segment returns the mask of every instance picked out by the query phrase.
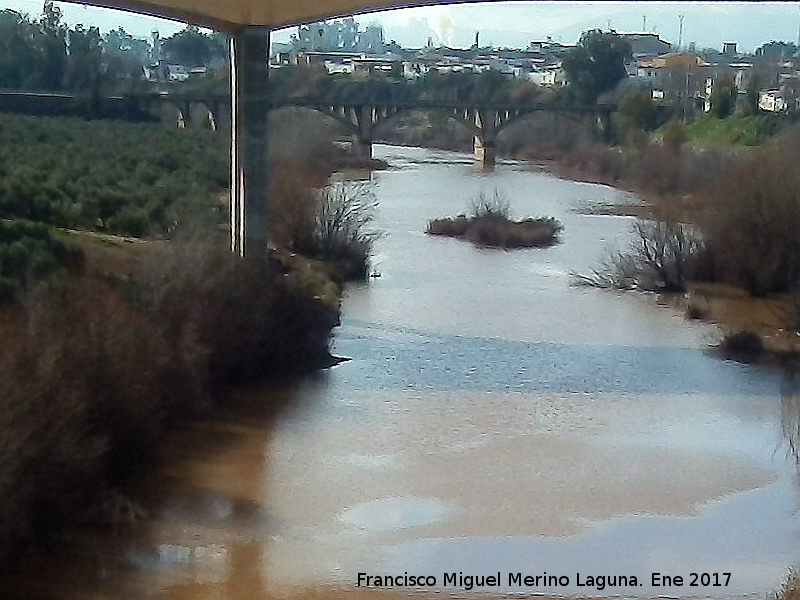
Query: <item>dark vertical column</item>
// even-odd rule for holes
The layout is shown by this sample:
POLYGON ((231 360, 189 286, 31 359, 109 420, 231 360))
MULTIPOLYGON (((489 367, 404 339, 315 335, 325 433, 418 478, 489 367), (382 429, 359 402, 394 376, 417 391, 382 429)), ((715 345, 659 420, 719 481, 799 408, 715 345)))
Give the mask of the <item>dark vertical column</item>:
POLYGON ((231 37, 231 131, 232 135, 231 222, 231 250, 241 256, 255 256, 266 253, 268 229, 267 199, 269 178, 268 167, 268 117, 269 105, 267 93, 269 45, 269 27, 247 26, 231 37))
POLYGON ((183 113, 184 127, 187 128, 193 128, 193 117, 194 119, 192 103, 190 100, 187 100, 181 104, 181 112, 183 113))
POLYGON ((372 158, 372 128, 375 116, 373 107, 369 105, 365 105, 355 108, 356 123, 358 128, 358 133, 353 136, 353 147, 356 155, 362 158, 372 158))
POLYGON ((217 131, 228 135, 232 135, 231 122, 231 116, 232 109, 228 98, 218 99, 214 101, 214 107, 212 111, 214 113, 215 121, 217 125, 217 131))

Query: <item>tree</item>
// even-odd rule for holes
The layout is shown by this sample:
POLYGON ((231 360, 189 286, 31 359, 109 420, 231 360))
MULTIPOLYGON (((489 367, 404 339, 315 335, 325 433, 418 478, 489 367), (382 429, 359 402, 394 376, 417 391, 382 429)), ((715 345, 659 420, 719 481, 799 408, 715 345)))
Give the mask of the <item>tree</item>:
POLYGON ((624 96, 619 105, 619 112, 628 126, 634 127, 642 131, 651 131, 657 127, 658 123, 658 107, 652 99, 650 93, 645 90, 631 92, 624 96))
POLYGON ((754 71, 751 74, 748 82, 746 94, 747 94, 747 104, 750 113, 754 114, 758 112, 759 106, 759 99, 761 87, 761 78, 759 73, 754 71))
POLYGON ((52 90, 58 90, 63 87, 67 61, 66 44, 67 27, 62 21, 62 11, 51 2, 46 2, 43 7, 42 14, 37 22, 38 30, 36 47, 37 51, 36 56, 39 88, 52 90))
POLYGON ((777 41, 773 40, 764 44, 756 49, 755 55, 759 57, 775 56, 782 60, 786 60, 794 56, 798 52, 798 48, 793 42, 777 41))
POLYGON ((0 87, 12 89, 25 87, 30 73, 25 66, 26 58, 33 54, 33 27, 26 17, 10 9, 0 11, 0 87))
POLYGON ((61 11, 51 2, 46 2, 42 14, 37 21, 31 22, 28 16, 9 10, 0 11, 0 87, 22 89, 57 90, 62 89, 66 62, 66 47, 65 43, 66 27, 61 21, 61 11))
POLYGON ((173 62, 189 66, 206 66, 216 61, 224 61, 226 54, 226 48, 225 37, 220 34, 204 34, 197 26, 189 25, 184 29, 164 40, 162 47, 168 59, 173 62))
POLYGON ((710 99, 712 114, 721 119, 726 118, 732 114, 736 106, 736 100, 737 92, 736 87, 731 77, 722 75, 714 83, 710 99))
POLYGON ((107 67, 105 63, 102 48, 102 40, 98 28, 93 26, 87 29, 83 25, 78 24, 68 32, 68 48, 67 85, 70 90, 88 92, 94 95, 99 94, 100 89, 107 78, 107 67))
POLYGON ((614 31, 605 32, 596 29, 583 32, 577 46, 565 55, 562 64, 569 82, 580 101, 594 104, 600 95, 611 90, 626 77, 625 62, 631 58, 631 47, 629 42, 614 31))
POLYGON ((103 38, 103 51, 110 71, 120 78, 133 78, 141 75, 143 66, 149 62, 149 46, 145 40, 135 38, 121 27, 108 32, 103 38))

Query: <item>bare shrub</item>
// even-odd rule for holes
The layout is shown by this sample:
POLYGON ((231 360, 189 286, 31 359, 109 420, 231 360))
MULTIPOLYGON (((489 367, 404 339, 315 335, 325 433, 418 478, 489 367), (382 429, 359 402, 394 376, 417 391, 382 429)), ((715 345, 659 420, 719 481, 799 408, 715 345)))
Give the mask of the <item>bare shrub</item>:
POLYGON ((473 219, 496 219, 504 221, 510 220, 511 216, 511 212, 510 201, 496 188, 491 195, 483 191, 470 199, 469 206, 469 216, 473 219))
POLYGON ((284 107, 277 110, 271 111, 269 117, 270 159, 280 162, 306 163, 330 160, 334 153, 334 147, 332 142, 341 126, 332 119, 319 112, 299 107, 284 107))
POLYGON ((696 148, 681 143, 679 152, 667 144, 651 142, 641 135, 636 135, 635 141, 622 146, 610 147, 600 144, 592 144, 578 147, 561 158, 560 165, 570 176, 601 182, 622 184, 628 188, 662 196, 682 195, 702 192, 708 187, 709 181, 715 181, 726 169, 733 168, 743 159, 722 148, 696 148))
POLYGON ((660 287, 667 291, 685 291, 685 286, 690 274, 692 259, 701 247, 700 237, 688 226, 680 223, 661 221, 649 221, 637 220, 633 227, 634 237, 632 252, 641 267, 642 271, 651 271, 656 277, 660 287))
POLYGON ((375 139, 383 140, 396 144, 407 146, 420 146, 454 150, 471 150, 473 139, 472 132, 462 123, 458 122, 445 113, 436 110, 432 111, 417 110, 409 113, 402 113, 396 117, 381 121, 377 126, 375 132, 375 139))
POLYGON ((647 285, 642 286, 640 280, 641 274, 636 260, 632 255, 610 250, 599 266, 588 273, 572 273, 572 281, 573 285, 596 287, 606 289, 632 290, 637 288, 648 289, 647 285))
POLYGON ((341 280, 362 279, 367 278, 369 267, 369 259, 374 243, 380 236, 380 232, 370 228, 378 204, 373 190, 368 183, 356 182, 339 182, 327 186, 318 193, 311 235, 297 246, 298 251, 312 258, 324 260, 333 264, 335 273, 341 280))
POLYGON ((59 368, 63 369, 61 386, 89 400, 86 417, 92 431, 107 438, 106 465, 109 474, 118 474, 146 461, 160 432, 161 424, 171 411, 170 401, 163 395, 166 373, 170 369, 169 350, 154 325, 145 315, 130 304, 120 291, 106 283, 86 278, 61 281, 42 286, 27 299, 26 313, 28 317, 27 334, 47 344, 47 351, 56 353, 59 368))
POLYGON ((284 268, 274 262, 257 258, 241 259, 232 254, 221 244, 187 240, 163 249, 146 268, 136 286, 137 299, 156 321, 164 337, 194 382, 203 382, 199 389, 207 391, 219 385, 294 370, 305 365, 315 365, 326 360, 329 330, 337 323, 339 315, 313 298, 314 292, 292 284, 292 280, 284 276, 284 268))
POLYGON ((680 154, 684 145, 688 140, 688 135, 685 127, 680 119, 674 118, 667 125, 664 131, 663 142, 665 147, 671 152, 676 155, 680 154))
POLYGON ((574 279, 577 284, 624 289, 660 290, 674 292, 683 292, 692 273, 694 260, 703 246, 698 233, 688 225, 665 221, 648 221, 639 219, 632 226, 633 237, 628 249, 623 252, 611 252, 602 265, 589 274, 575 274, 574 279))
POLYGON ((489 245, 500 245, 506 248, 543 247, 550 246, 557 243, 559 234, 564 229, 559 221, 553 217, 541 217, 537 218, 530 218, 515 222, 508 222, 502 243, 494 243, 489 245))
POLYGON ((87 279, 55 280, 31 292, 11 323, 4 323, 0 330, 6 349, 0 356, 0 542, 0 556, 5 555, 16 542, 68 521, 80 521, 95 508, 94 501, 107 487, 151 459, 169 409, 168 389, 162 385, 168 372, 169 351, 153 325, 109 285, 87 279))
POLYGON ((318 163, 299 163, 295 161, 283 161, 273 160, 271 166, 271 175, 269 195, 269 211, 271 223, 270 238, 271 243, 280 248, 295 252, 307 245, 314 234, 314 223, 318 200, 318 188, 325 186, 329 174, 328 169, 318 163))
POLYGON ((797 282, 786 296, 786 301, 778 310, 778 318, 784 328, 793 332, 800 332, 800 289, 797 287, 800 282, 797 282))
POLYGON ((593 119, 587 116, 564 113, 542 113, 535 113, 509 128, 502 131, 498 138, 498 148, 501 152, 530 159, 549 160, 563 158, 587 148, 591 147, 598 143, 598 131, 593 119))
POLYGON ((685 312, 686 318, 693 320, 700 320, 707 319, 710 315, 708 308, 699 305, 693 302, 687 304, 685 312))
POLYGON ((489 216, 478 219, 473 219, 463 235, 464 239, 478 246, 486 246, 503 248, 507 247, 510 222, 492 216, 489 216))

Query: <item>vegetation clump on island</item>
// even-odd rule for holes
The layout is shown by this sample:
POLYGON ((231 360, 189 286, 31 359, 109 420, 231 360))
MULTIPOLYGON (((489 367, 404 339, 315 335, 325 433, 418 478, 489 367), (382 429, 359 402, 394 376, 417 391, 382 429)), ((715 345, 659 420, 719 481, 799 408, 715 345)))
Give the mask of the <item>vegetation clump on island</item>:
POLYGON ((496 191, 490 196, 483 192, 470 201, 470 215, 460 215, 454 218, 443 218, 429 221, 426 234, 462 238, 478 246, 506 248, 545 247, 558 243, 558 237, 564 227, 553 217, 544 217, 528 218, 516 221, 511 218, 511 209, 509 201, 496 191))

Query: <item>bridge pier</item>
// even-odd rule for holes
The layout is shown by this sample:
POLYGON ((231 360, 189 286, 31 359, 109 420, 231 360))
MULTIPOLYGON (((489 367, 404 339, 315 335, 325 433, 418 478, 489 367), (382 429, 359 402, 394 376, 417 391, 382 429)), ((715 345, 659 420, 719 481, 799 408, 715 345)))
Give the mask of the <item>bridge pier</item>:
POLYGON ((362 159, 371 159, 373 156, 373 147, 371 138, 364 138, 360 135, 353 135, 351 138, 351 150, 354 155, 362 159))
POLYGON ((181 102, 179 106, 178 127, 181 128, 192 128, 193 124, 193 115, 192 104, 190 100, 185 102, 181 102))
POLYGON ((267 93, 269 42, 270 28, 261 26, 246 26, 231 37, 230 47, 231 63, 231 131, 232 135, 231 164, 232 169, 230 214, 232 251, 242 256, 253 256, 266 255, 268 232, 267 198, 269 181, 268 164, 268 120, 269 104, 267 93))
POLYGON ((498 112, 494 110, 479 110, 475 110, 474 121, 474 125, 477 131, 474 137, 474 160, 476 169, 482 171, 489 171, 493 170, 496 162, 496 132, 499 119, 498 112))
POLYGON ((474 161, 476 170, 485 171, 489 171, 493 170, 496 163, 496 147, 494 141, 488 142, 478 136, 474 136, 474 161))
POLYGON ((225 110, 226 107, 223 107, 221 102, 215 101, 208 104, 208 108, 210 112, 209 124, 214 131, 230 132, 230 110, 225 110))
POLYGON ((359 158, 372 158, 372 131, 376 116, 375 108, 370 105, 362 105, 355 108, 355 118, 357 129, 357 133, 352 137, 353 141, 351 147, 359 158))

